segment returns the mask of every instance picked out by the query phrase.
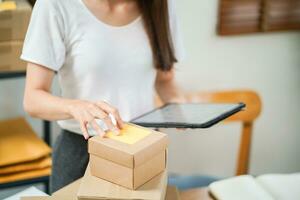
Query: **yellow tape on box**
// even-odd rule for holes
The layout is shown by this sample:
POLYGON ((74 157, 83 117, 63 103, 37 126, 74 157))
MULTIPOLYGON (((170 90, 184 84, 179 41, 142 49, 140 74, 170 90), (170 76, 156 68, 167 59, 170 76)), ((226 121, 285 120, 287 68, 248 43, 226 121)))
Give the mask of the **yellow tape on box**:
POLYGON ((141 128, 135 127, 134 125, 126 124, 125 125, 121 131, 120 130, 120 135, 115 135, 114 133, 110 132, 109 131, 106 135, 106 137, 125 143, 129 144, 133 144, 139 141, 149 135, 151 132, 152 131, 141 128))

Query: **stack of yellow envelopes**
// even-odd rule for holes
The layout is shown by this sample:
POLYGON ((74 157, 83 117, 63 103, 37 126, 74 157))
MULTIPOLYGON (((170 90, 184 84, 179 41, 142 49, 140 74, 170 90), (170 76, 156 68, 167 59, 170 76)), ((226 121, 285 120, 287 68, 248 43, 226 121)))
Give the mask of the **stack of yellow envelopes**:
POLYGON ((49 176, 51 171, 51 156, 50 158, 51 149, 46 143, 37 136, 29 125, 23 117, 15 119, 0 121, 0 184, 22 180, 45 176, 49 176))

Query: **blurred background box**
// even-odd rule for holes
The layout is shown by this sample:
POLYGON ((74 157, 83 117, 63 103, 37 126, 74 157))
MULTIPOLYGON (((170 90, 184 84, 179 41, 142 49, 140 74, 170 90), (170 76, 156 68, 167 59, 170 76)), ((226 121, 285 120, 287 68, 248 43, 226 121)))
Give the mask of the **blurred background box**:
POLYGON ((4 42, 0 42, 0 72, 5 71, 5 72, 10 71, 22 71, 26 70, 26 62, 23 61, 19 58, 21 54, 23 43, 22 41, 8 41, 4 42))
MULTIPOLYGON (((0 10, 0 42, 3 41, 19 40, 23 41, 25 37, 27 29, 30 19, 32 8, 30 4, 30 3, 25 0, 18 0, 14 1, 10 1, 16 5, 15 9, 4 9, 0 10)), ((2 4, 6 3, 8 1, 3 1, 2 4)))

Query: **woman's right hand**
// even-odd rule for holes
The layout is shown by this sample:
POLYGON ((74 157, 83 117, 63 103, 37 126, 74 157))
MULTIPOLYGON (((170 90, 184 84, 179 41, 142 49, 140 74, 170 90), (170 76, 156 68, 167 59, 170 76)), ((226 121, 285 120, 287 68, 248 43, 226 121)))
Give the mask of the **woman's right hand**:
POLYGON ((71 116, 73 118, 80 124, 81 131, 82 131, 85 139, 87 140, 89 137, 88 129, 88 125, 89 125, 102 137, 106 136, 105 135, 105 131, 97 124, 96 119, 100 119, 101 120, 105 123, 108 128, 108 129, 117 134, 119 134, 120 128, 121 130, 123 126, 123 122, 119 114, 118 110, 107 103, 103 101, 96 102, 92 102, 81 100, 71 100, 71 101, 68 108, 68 112, 71 116), (113 116, 116 121, 116 124, 113 123, 111 117, 109 116, 113 116))

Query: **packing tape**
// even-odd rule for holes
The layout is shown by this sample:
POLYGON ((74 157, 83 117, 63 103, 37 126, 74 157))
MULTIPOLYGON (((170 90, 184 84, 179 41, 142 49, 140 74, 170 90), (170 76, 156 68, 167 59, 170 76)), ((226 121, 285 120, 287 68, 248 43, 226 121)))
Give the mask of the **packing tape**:
POLYGON ((137 127, 129 124, 125 124, 123 128, 120 132, 120 135, 116 135, 110 131, 106 134, 106 138, 107 137, 114 140, 128 144, 134 144, 147 136, 151 134, 151 131, 146 129, 137 127))

